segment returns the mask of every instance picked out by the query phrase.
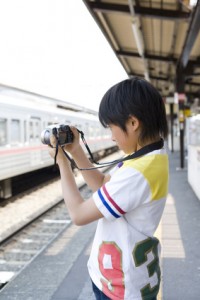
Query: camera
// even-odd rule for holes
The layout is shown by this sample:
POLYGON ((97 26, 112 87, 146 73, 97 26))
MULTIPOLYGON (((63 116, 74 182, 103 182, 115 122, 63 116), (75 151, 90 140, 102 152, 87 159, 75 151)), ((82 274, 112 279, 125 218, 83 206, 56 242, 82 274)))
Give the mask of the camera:
POLYGON ((53 135, 57 138, 59 145, 64 146, 62 145, 71 144, 73 141, 73 133, 68 125, 62 124, 56 124, 48 126, 45 130, 42 131, 41 136, 41 141, 42 143, 47 145, 51 145, 50 141, 50 137, 53 135))

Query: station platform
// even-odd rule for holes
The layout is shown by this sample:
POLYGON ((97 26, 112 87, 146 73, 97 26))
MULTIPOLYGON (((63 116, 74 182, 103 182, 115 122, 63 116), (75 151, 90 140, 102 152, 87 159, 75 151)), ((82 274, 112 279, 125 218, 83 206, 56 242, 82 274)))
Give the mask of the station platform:
MULTIPOLYGON (((161 257, 162 279, 160 294, 158 300, 196 300, 200 299, 200 212, 200 202, 194 193, 187 180, 187 169, 180 170, 179 153, 169 153, 170 169, 170 179, 169 192, 163 217, 156 234, 161 241, 162 248, 161 257)), ((2 289, 0 296, 0 300, 90 300, 94 299, 87 270, 87 262, 96 226, 96 222, 82 227, 71 225, 69 230, 64 230, 60 236, 53 241, 51 245, 40 253, 24 270, 2 289)))

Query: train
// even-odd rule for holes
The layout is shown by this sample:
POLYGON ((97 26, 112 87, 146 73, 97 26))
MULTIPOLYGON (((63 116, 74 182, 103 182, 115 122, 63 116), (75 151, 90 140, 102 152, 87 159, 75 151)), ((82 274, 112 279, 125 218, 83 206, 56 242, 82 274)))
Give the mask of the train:
MULTIPOLYGON (((102 127, 99 122, 97 112, 72 103, 33 93, 16 88, 9 87, 4 85, 0 85, 0 198, 6 199, 12 196, 12 178, 16 176, 50 166, 54 163, 48 152, 48 147, 41 142, 41 132, 50 125, 55 124, 63 124, 72 125, 84 132, 85 138, 93 154, 116 147, 111 138, 109 130, 102 127)), ((86 150, 83 144, 84 152, 86 150)))

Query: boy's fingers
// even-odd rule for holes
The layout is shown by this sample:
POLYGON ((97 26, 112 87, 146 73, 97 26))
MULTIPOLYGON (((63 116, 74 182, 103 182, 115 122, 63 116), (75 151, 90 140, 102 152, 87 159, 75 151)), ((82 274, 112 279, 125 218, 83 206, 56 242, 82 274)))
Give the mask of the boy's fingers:
POLYGON ((72 126, 70 127, 75 137, 79 137, 79 133, 76 127, 72 126))
POLYGON ((56 140, 55 136, 51 135, 50 140, 50 145, 54 147, 56 147, 56 140))

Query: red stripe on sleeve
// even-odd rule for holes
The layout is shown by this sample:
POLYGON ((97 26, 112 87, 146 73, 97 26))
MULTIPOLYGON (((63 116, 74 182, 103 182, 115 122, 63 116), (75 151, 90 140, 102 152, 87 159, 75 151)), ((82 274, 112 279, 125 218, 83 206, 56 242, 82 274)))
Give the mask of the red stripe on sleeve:
POLYGON ((104 184, 102 188, 107 198, 118 211, 119 212, 122 214, 125 214, 126 212, 122 210, 110 196, 107 190, 106 189, 105 185, 104 184))

